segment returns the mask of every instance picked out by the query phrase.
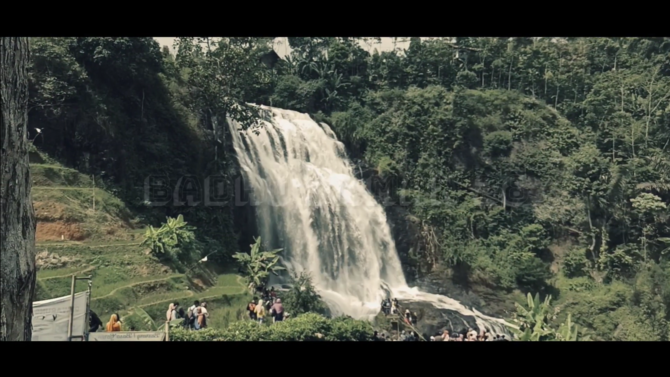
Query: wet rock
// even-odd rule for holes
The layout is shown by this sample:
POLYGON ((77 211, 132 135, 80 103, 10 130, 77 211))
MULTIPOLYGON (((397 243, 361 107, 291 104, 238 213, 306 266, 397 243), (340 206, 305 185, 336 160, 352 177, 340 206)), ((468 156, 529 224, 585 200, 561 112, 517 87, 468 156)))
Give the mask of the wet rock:
POLYGON ((444 268, 438 268, 429 274, 416 280, 412 285, 425 292, 430 293, 444 295, 456 300, 468 308, 473 308, 485 315, 501 318, 507 317, 516 311, 513 303, 504 292, 497 291, 493 288, 480 283, 476 284, 457 284, 454 280, 452 272, 444 268))
POLYGON ((453 311, 444 309, 438 309, 431 304, 426 302, 405 302, 401 300, 399 302, 402 307, 418 314, 418 320, 414 328, 427 339, 434 335, 447 329, 452 333, 464 332, 471 328, 476 329, 478 328, 474 318, 465 316, 453 311))

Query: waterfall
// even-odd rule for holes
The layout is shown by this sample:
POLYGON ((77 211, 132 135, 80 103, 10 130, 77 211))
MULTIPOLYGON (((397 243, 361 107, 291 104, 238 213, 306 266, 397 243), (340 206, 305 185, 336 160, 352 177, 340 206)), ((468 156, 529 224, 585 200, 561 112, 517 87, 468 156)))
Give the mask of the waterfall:
POLYGON ((451 310, 475 319, 480 329, 486 329, 496 334, 507 333, 501 324, 509 325, 503 320, 486 316, 447 297, 422 292, 407 285, 384 210, 367 189, 364 183, 355 177, 344 147, 327 124, 314 122, 307 114, 265 106, 260 106, 270 116, 244 132, 234 120, 229 119, 234 147, 247 184, 251 186, 260 235, 274 247, 283 247, 282 262, 292 273, 309 272, 315 287, 335 316, 344 314, 359 319, 371 319, 379 313, 381 301, 388 293, 401 300, 429 302, 437 308, 451 310))

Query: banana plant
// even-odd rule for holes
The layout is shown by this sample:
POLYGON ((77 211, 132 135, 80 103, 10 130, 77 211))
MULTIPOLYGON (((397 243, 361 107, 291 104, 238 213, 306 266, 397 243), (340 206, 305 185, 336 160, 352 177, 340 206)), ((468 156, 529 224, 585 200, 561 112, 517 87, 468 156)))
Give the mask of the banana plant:
POLYGON ((140 322, 147 328, 151 331, 157 331, 157 326, 155 322, 149 314, 143 309, 139 307, 131 309, 130 315, 135 315, 140 322))
POLYGON ((169 254, 173 256, 186 249, 189 244, 195 240, 194 228, 190 226, 183 219, 183 215, 179 215, 176 219, 168 217, 165 223, 157 230, 151 226, 147 229, 144 240, 141 245, 147 247, 151 253, 158 255, 165 254, 169 254))
POLYGON ((147 247, 150 251, 157 254, 161 254, 165 253, 165 248, 161 240, 161 229, 156 229, 152 226, 149 226, 145 233, 145 238, 141 244, 141 246, 147 247))
POLYGON ((571 314, 569 314, 566 322, 560 326, 558 330, 555 335, 557 341, 577 341, 579 337, 578 330, 578 326, 574 325, 571 320, 571 314))
POLYGON ((550 304, 551 300, 551 296, 547 296, 542 303, 537 293, 534 299, 530 293, 527 296, 527 308, 516 303, 517 311, 514 320, 519 326, 519 330, 512 329, 516 334, 519 340, 524 341, 544 341, 554 339, 555 333, 548 325, 551 308, 550 304))
POLYGON ((249 289, 253 292, 256 287, 264 285, 270 273, 278 276, 278 271, 285 270, 285 268, 279 265, 280 256, 278 254, 284 249, 278 249, 267 251, 262 251, 261 246, 261 237, 257 237, 253 245, 251 245, 251 250, 249 254, 243 253, 236 253, 233 257, 242 265, 245 270, 245 274, 249 281, 249 289))

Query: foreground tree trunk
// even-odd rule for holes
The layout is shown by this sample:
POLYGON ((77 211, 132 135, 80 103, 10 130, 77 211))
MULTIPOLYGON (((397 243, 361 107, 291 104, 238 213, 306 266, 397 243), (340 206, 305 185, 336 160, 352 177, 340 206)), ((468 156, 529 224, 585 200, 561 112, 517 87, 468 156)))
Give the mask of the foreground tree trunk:
POLYGON ((35 254, 35 221, 31 195, 31 183, 29 171, 27 128, 28 83, 26 69, 29 57, 28 37, 1 37, 0 42, 0 134, 2 147, 0 165, 1 170, 0 189, 0 336, 0 341, 30 341, 32 334, 31 319, 36 277, 35 254))

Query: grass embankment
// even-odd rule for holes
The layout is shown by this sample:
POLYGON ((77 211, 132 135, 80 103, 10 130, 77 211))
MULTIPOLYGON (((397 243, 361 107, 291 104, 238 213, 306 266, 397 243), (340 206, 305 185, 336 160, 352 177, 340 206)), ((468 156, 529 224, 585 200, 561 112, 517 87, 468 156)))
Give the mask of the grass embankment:
MULTIPOLYGON (((155 323, 162 324, 168 304, 177 301, 186 307, 195 300, 208 301, 211 315, 210 326, 223 328, 230 322, 242 317, 249 297, 241 277, 235 274, 197 266, 185 274, 179 273, 162 264, 140 247, 144 228, 122 201, 103 188, 94 188, 93 180, 75 170, 62 167, 57 164, 33 163, 31 169, 33 184, 32 192, 37 222, 36 232, 38 273, 36 300, 43 300, 70 294, 71 276, 93 276, 91 307, 105 323, 112 313, 119 313, 127 328, 134 325, 137 330, 150 329, 153 325, 137 318, 143 310, 151 316, 155 323)), ((79 281, 75 291, 87 290, 86 282, 79 281)))

